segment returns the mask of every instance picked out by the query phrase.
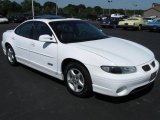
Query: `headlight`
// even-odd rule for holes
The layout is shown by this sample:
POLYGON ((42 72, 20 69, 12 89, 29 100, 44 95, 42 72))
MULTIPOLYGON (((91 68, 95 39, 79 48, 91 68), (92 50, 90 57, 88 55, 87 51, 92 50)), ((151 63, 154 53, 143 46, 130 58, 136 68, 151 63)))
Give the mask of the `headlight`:
POLYGON ((116 74, 124 74, 135 73, 137 71, 136 67, 133 66, 129 67, 125 67, 111 66, 101 66, 101 69, 105 71, 106 72, 116 74))

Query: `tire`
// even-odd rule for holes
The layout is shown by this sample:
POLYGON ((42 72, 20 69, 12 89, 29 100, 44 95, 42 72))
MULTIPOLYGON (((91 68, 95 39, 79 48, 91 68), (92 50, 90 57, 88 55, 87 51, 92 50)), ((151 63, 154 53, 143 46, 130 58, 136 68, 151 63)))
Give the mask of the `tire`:
POLYGON ((106 28, 106 26, 105 25, 101 25, 102 28, 106 28))
POLYGON ((15 53, 13 49, 9 44, 6 49, 6 54, 8 62, 13 66, 16 66, 17 64, 17 59, 16 61, 15 53))
POLYGON ((125 27, 122 29, 127 30, 127 28, 125 27))
POLYGON ((153 29, 149 29, 150 32, 154 32, 154 30, 153 29))
POLYGON ((113 29, 116 29, 117 27, 117 25, 115 23, 113 26, 113 29))
POLYGON ((93 92, 92 91, 92 83, 90 75, 87 69, 82 65, 78 63, 72 62, 73 63, 69 63, 66 67, 64 72, 64 76, 65 84, 69 92, 74 95, 78 97, 82 97, 83 98, 87 97, 91 97, 93 92))
POLYGON ((142 25, 139 25, 137 29, 138 31, 142 30, 142 25))

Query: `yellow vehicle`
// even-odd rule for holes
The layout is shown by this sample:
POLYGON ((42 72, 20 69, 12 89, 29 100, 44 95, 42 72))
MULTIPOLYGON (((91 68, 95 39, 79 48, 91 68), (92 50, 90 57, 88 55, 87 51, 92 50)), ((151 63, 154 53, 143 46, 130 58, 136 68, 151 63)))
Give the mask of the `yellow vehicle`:
POLYGON ((125 19, 119 22, 118 26, 121 28, 127 29, 128 28, 133 28, 139 30, 141 30, 144 24, 144 22, 143 18, 139 17, 131 17, 127 19, 125 19))

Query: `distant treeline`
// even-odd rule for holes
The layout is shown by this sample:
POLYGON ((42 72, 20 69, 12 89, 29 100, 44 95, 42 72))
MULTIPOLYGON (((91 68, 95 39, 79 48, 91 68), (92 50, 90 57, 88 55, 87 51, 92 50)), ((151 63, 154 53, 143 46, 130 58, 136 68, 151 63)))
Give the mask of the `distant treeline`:
MULTIPOLYGON (((77 5, 68 4, 66 7, 62 8, 58 8, 58 14, 61 15, 71 16, 83 18, 87 18, 88 15, 107 15, 109 10, 110 9, 103 9, 103 8, 99 6, 91 7, 87 7, 84 5, 83 4, 77 5)), ((0 0, 0 14, 6 16, 13 16, 21 13, 26 13, 31 14, 31 1, 33 0, 22 0, 24 1, 20 3, 14 2, 16 1, 4 0, 0 0)), ((56 12, 56 3, 48 1, 49 2, 46 2, 42 5, 39 3, 35 1, 34 0, 35 13, 36 15, 47 14, 55 14, 56 12)), ((111 9, 111 13, 117 13, 127 15, 132 15, 134 14, 134 10, 124 9, 111 9)), ((142 10, 136 10, 135 13, 138 14, 142 15, 144 11, 142 10)))

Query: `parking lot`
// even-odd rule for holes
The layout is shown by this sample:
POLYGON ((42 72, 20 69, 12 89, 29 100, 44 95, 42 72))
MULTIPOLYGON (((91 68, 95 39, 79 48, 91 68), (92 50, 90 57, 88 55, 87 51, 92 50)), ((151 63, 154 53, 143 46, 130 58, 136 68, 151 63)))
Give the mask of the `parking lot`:
MULTIPOLYGON (((158 75, 153 88, 145 89, 140 92, 126 97, 120 98, 114 98, 97 94, 92 97, 83 99, 75 97, 68 92, 63 83, 54 78, 22 65, 15 67, 10 66, 7 61, 5 56, 3 54, 1 46, 0 47, 0 120, 64 120, 62 119, 69 120, 106 120, 104 119, 111 120, 149 120, 160 120, 160 72, 158 75)), ((147 47, 153 51, 157 59, 160 63, 160 32, 150 32, 146 30, 140 31, 131 30, 111 29, 103 29, 108 35, 116 37, 124 38, 138 43, 143 45, 147 47)), ((19 24, 10 24, 0 24, 0 43, 2 39, 2 33, 7 30, 15 28, 19 24)))

